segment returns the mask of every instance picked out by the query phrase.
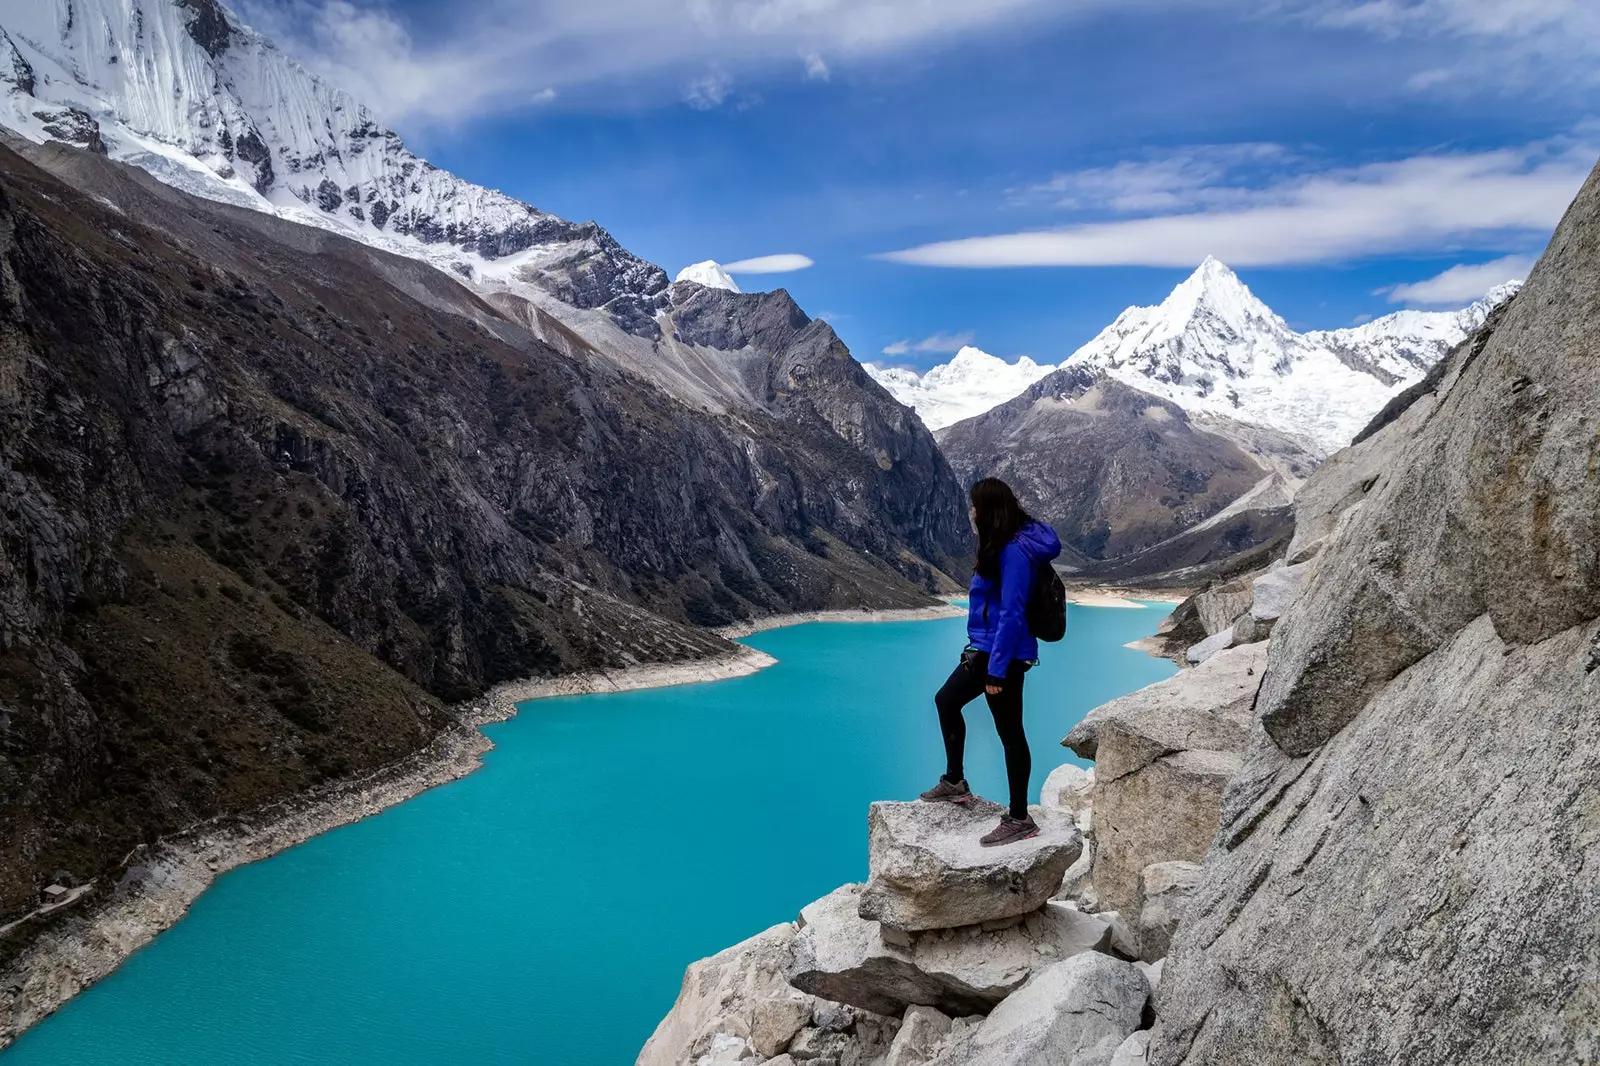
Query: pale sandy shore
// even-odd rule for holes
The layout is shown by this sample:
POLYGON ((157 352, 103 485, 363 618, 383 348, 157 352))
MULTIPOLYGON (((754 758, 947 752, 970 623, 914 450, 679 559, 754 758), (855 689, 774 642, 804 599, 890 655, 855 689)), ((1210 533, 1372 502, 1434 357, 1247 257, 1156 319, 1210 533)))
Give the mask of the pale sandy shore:
MULTIPOLYGON (((367 818, 434 787, 454 781, 478 769, 492 744, 477 727, 514 717, 519 704, 542 698, 626 691, 720 680, 752 674, 777 663, 773 656, 740 645, 726 654, 685 663, 639 665, 621 669, 507 683, 455 709, 460 720, 423 750, 397 764, 243 816, 205 823, 130 854, 120 880, 108 890, 94 889, 58 916, 0 972, 0 1049, 90 985, 112 973, 126 958, 177 922, 195 900, 221 873, 272 856, 326 831, 367 818)), ((905 621, 960 615, 962 608, 947 606, 899 611, 833 611, 780 616, 722 632, 730 639, 773 628, 813 621, 905 621)))
POLYGON ((1183 601, 1188 594, 1169 590, 1146 590, 1115 587, 1088 587, 1068 590, 1068 602, 1084 606, 1143 609, 1147 603, 1177 604, 1183 601))
POLYGON ((869 623, 932 620, 965 616, 966 609, 956 604, 947 603, 920 608, 879 610, 865 609, 845 609, 777 615, 718 629, 718 634, 732 641, 761 632, 789 626, 816 622, 835 623, 869 623))

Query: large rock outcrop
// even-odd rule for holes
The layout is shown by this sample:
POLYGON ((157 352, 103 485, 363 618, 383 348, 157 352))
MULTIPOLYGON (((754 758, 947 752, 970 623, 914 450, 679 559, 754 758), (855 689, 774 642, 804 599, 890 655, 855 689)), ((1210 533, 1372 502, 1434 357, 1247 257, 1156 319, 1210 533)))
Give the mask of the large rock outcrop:
POLYGON ((978 841, 1003 815, 1004 807, 981 800, 966 804, 874 802, 869 809, 869 879, 860 897, 860 916, 905 931, 956 928, 1020 916, 1039 909, 1061 885, 1063 875, 1082 851, 1081 837, 1070 816, 1052 808, 1033 811, 1041 832, 1034 838, 1000 848, 984 848, 978 841))
POLYGON ((1251 707, 1267 658, 1266 644, 1256 644, 1225 651, 1175 677, 1114 700, 1091 712, 1062 742, 1082 757, 1096 760, 1092 816, 1095 836, 1093 884, 1101 906, 1130 912, 1136 902, 1139 873, 1153 862, 1202 860, 1216 833, 1222 793, 1241 765, 1251 720, 1251 707))
POLYGON ((1600 716, 1600 435, 1596 431, 1600 338, 1600 178, 1587 182, 1522 292, 1326 477, 1306 492, 1321 511, 1306 531, 1326 537, 1302 596, 1276 629, 1258 707, 1262 728, 1222 808, 1220 833, 1166 965, 1150 1059, 1161 1066, 1262 1062, 1406 1062, 1417 1066, 1600 1061, 1600 829, 1600 716))
POLYGON ((988 928, 979 925, 906 934, 861 917, 862 886, 849 884, 804 908, 786 972, 788 981, 800 990, 879 1013, 898 1015, 910 1005, 928 1005, 954 1015, 984 1013, 1022 985, 1039 967, 1081 953, 1106 947, 1109 937, 1109 924, 1063 903, 1048 903, 1022 919, 988 928))

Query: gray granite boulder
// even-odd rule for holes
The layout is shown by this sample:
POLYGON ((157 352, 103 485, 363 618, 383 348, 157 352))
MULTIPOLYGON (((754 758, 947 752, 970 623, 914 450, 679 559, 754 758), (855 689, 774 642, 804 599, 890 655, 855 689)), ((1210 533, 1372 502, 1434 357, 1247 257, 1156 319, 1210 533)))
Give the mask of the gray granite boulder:
POLYGON ((680 1066, 712 1054, 727 1059, 736 1046, 750 1052, 751 1018, 757 1004, 773 997, 785 997, 793 992, 784 975, 796 927, 786 922, 708 958, 692 963, 687 969, 676 1002, 657 1027, 637 1059, 637 1066, 680 1066))
POLYGON ((1051 903, 1001 928, 970 927, 908 934, 859 917, 860 885, 848 885, 804 908, 785 972, 789 982, 802 991, 885 1015, 897 1015, 910 1005, 930 1005, 952 1015, 982 1014, 1020 987, 1037 969, 1064 958, 1108 946, 1109 923, 1062 903, 1051 903))
POLYGON ((1104 1066, 1127 1037, 1139 1027, 1150 993, 1146 980, 1132 964, 1092 952, 1042 969, 1028 984, 1001 1003, 957 1048, 935 1060, 938 1066, 1033 1066, 1104 1066))
POLYGON ((1151 964, 1165 957, 1191 896, 1202 879, 1202 868, 1198 863, 1183 861, 1168 861, 1148 865, 1139 874, 1135 924, 1135 935, 1140 959, 1151 964))
MULTIPOLYGON (((1077 815, 1091 807, 1094 778, 1093 768, 1086 769, 1070 762, 1058 767, 1049 774, 1041 788, 1040 801, 1042 806, 1062 808, 1071 812, 1077 821, 1077 815)), ((1083 824, 1079 820, 1080 830, 1083 824)))
POLYGON ((1249 612, 1257 622, 1274 622, 1281 618, 1300 596, 1312 564, 1304 563, 1296 566, 1283 565, 1273 568, 1253 582, 1253 597, 1249 612))
POLYGON ((1197 665, 1205 662, 1221 652, 1234 646, 1236 638, 1233 628, 1229 627, 1190 647, 1185 654, 1186 660, 1192 665, 1197 665))
POLYGON ((1140 1031, 1132 1034, 1117 1048, 1112 1057, 1110 1066, 1145 1066, 1148 1061, 1148 1050, 1151 1034, 1147 1031, 1140 1031))
POLYGON ((1240 766, 1251 723, 1251 706, 1268 657, 1265 644, 1227 650, 1198 667, 1113 701, 1091 712, 1062 742, 1082 757, 1095 759, 1093 882, 1099 905, 1134 914, 1139 872, 1155 861, 1202 861, 1216 834, 1222 793, 1240 766))
POLYGON ((907 931, 960 927, 1019 916, 1037 910, 1059 889, 1066 870, 1082 851, 1081 837, 1070 815, 1057 809, 1033 808, 1031 812, 1043 831, 1032 839, 998 848, 983 848, 978 839, 997 825, 1004 808, 980 801, 972 804, 877 802, 869 810, 869 879, 859 898, 861 917, 907 931))
POLYGON ((812 997, 791 988, 774 993, 755 1003, 752 1012, 749 1041, 754 1050, 764 1057, 774 1057, 786 1051, 796 1035, 810 1023, 814 1009, 812 997))
POLYGON ((912 1005, 904 1014, 901 1027, 882 1066, 922 1066, 934 1057, 940 1044, 951 1032, 952 1020, 934 1008, 921 1005, 912 1005))
POLYGON ((1205 590, 1195 595, 1194 603, 1201 625, 1209 637, 1231 629, 1235 620, 1250 609, 1253 597, 1250 581, 1246 577, 1227 582, 1205 590))

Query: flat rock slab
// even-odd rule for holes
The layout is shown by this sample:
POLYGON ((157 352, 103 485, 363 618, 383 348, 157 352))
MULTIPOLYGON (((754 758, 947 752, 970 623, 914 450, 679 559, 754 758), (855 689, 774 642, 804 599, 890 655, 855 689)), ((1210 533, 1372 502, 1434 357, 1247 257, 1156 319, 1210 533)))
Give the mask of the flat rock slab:
POLYGON ((876 802, 869 809, 869 881, 860 896, 860 917, 902 930, 913 931, 971 926, 1024 915, 1040 908, 1060 888, 1064 875, 1082 851, 1082 839, 1068 811, 1035 807, 1031 812, 1043 831, 1032 839, 996 848, 983 848, 978 839, 997 825, 1004 808, 980 801, 969 805, 913 802, 876 802))
POLYGON ((986 1012, 1021 986, 1039 969, 1072 956, 1108 947, 1109 923, 1061 903, 1053 903, 1003 928, 986 930, 982 926, 912 933, 891 930, 859 916, 860 885, 847 885, 806 907, 801 913, 801 927, 792 945, 786 977, 796 989, 884 1015, 898 1015, 911 1005, 931 1006, 956 1016, 986 1012))

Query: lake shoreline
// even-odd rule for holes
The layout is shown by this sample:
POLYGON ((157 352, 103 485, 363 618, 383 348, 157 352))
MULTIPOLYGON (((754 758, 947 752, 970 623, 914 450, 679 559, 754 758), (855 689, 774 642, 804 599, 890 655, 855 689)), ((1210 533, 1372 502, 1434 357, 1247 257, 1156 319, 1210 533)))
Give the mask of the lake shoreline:
MULTIPOLYGON (((776 659, 756 649, 736 644, 733 651, 703 658, 508 682, 451 709, 457 718, 426 747, 395 764, 297 796, 252 813, 206 822, 131 852, 116 886, 95 887, 38 933, 0 973, 0 1051, 82 991, 113 973, 126 959, 177 923, 216 878, 235 868, 271 857, 316 836, 374 815, 481 768, 484 755, 495 746, 480 728, 511 719, 521 704, 538 699, 640 690, 745 677, 776 664, 776 659)), ((825 611, 781 615, 717 631, 731 641, 755 633, 812 622, 877 622, 930 620, 963 615, 965 609, 947 604, 923 608, 825 611)))

